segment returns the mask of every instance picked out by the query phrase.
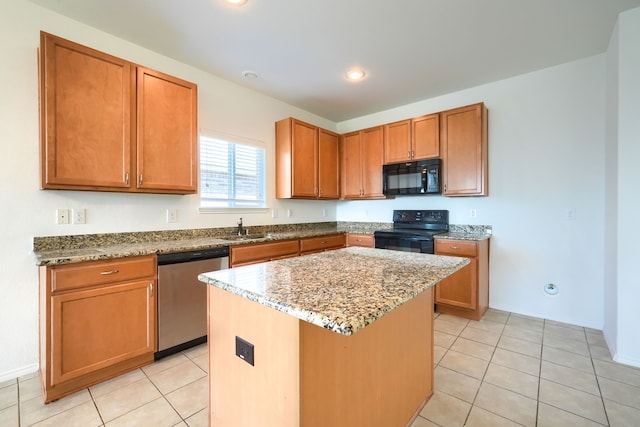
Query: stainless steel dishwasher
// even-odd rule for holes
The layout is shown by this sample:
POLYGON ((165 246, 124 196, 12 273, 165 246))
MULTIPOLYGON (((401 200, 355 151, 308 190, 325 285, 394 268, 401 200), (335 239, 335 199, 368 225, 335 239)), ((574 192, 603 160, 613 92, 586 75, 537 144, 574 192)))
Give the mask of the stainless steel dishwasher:
POLYGON ((155 355, 155 360, 207 341, 207 285, 198 280, 197 276, 204 272, 215 271, 228 268, 229 264, 229 247, 223 247, 196 251, 164 254, 158 256, 158 280, 157 311, 158 349, 155 355))

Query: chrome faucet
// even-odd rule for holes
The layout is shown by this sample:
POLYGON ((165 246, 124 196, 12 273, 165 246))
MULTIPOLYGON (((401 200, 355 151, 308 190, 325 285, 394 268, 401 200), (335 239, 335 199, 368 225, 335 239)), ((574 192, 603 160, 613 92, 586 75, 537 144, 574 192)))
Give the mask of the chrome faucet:
POLYGON ((243 232, 243 222, 242 217, 237 221, 238 227, 237 235, 239 236, 242 236, 243 232))

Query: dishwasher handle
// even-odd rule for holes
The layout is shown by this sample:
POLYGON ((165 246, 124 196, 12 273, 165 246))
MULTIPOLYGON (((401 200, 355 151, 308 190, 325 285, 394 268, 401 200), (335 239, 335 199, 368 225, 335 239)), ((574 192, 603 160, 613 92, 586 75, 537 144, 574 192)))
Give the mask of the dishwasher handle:
POLYGON ((218 258, 227 257, 229 256, 229 247, 225 246, 226 247, 221 247, 185 252, 180 252, 164 254, 159 254, 157 260, 159 265, 165 265, 172 264, 195 261, 218 258))

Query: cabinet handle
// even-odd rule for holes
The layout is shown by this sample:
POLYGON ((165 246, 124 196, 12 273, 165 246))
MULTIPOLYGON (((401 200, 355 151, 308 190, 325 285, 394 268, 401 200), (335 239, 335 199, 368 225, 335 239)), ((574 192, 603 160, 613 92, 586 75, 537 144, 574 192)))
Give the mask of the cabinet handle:
POLYGON ((115 269, 117 270, 113 270, 100 272, 100 275, 110 275, 119 273, 119 270, 115 269))
POLYGON ((411 151, 411 158, 414 158, 415 156, 415 152, 413 151, 411 151))
POLYGON ((149 285, 149 289, 150 297, 153 297, 153 293, 154 291, 153 287, 153 283, 150 283, 149 285))
POLYGON ((129 172, 126 172, 125 177, 125 184, 128 185, 129 185, 129 172))
POLYGON ((460 247, 456 246, 452 246, 454 245, 450 246, 450 249, 455 250, 460 249, 460 247))
POLYGON ((140 174, 139 179, 139 185, 142 185, 143 183, 143 176, 144 175, 140 174))
POLYGON ((408 151, 407 154, 407 156, 410 160, 411 158, 411 151, 408 151))

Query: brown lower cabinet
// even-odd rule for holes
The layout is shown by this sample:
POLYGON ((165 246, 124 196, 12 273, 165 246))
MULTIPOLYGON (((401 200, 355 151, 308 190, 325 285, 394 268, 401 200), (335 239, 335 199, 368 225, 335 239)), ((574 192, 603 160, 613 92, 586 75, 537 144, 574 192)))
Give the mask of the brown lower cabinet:
POLYGON ((300 239, 300 254, 302 255, 336 249, 345 247, 346 243, 346 239, 345 234, 337 234, 333 235, 329 235, 300 239))
POLYGON ((437 312, 450 314, 474 320, 480 320, 488 308, 489 302, 489 240, 471 241, 465 240, 435 239, 435 254, 442 255, 465 257, 470 259, 471 263, 436 285, 435 301, 437 312))
POLYGON ((347 233, 347 246, 356 246, 374 248, 375 244, 374 234, 347 233))
POLYGON ((294 257, 299 255, 299 239, 283 241, 236 246, 230 247, 230 267, 235 267, 279 259, 294 257))
POLYGON ((152 255, 122 259, 40 267, 40 372, 45 404, 84 388, 153 362, 156 343, 156 256, 152 255))
POLYGON ((344 232, 335 234, 298 239, 273 242, 234 246, 230 247, 230 267, 236 267, 302 255, 345 247, 346 243, 346 238, 344 232))

